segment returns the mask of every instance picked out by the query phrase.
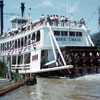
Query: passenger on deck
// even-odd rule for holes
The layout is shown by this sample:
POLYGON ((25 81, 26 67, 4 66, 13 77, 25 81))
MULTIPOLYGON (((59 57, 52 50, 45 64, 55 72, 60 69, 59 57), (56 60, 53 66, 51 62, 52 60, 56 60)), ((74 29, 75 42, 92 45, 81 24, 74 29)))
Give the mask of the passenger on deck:
POLYGON ((83 20, 85 19, 82 19, 84 18, 80 19, 80 24, 83 24, 83 20))
POLYGON ((50 15, 51 25, 52 27, 53 23, 53 17, 54 16, 50 15))
POLYGON ((55 25, 56 18, 54 14, 53 17, 53 25, 55 25))
POLYGON ((61 19, 61 26, 64 26, 65 21, 65 17, 63 16, 62 15, 60 21, 61 19))
POLYGON ((47 21, 51 26, 51 20, 49 15, 47 15, 47 21))
POLYGON ((41 24, 43 24, 45 20, 44 14, 42 14, 42 17, 41 15, 40 20, 41 24))
POLYGON ((68 18, 66 16, 65 21, 65 22, 68 27, 68 18))
POLYGON ((58 26, 59 18, 57 14, 56 16, 56 22, 55 20, 56 26, 58 26))

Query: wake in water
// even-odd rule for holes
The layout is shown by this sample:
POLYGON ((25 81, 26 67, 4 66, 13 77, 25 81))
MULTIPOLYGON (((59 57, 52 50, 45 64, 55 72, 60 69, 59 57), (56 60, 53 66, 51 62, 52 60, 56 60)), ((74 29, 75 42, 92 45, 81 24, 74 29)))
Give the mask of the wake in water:
POLYGON ((64 77, 60 77, 58 78, 63 79, 76 80, 80 80, 93 81, 100 81, 100 74, 93 74, 89 75, 81 76, 77 78, 64 77))
POLYGON ((100 81, 100 74, 93 74, 91 75, 87 75, 80 77, 79 77, 74 80, 81 80, 94 81, 100 81))

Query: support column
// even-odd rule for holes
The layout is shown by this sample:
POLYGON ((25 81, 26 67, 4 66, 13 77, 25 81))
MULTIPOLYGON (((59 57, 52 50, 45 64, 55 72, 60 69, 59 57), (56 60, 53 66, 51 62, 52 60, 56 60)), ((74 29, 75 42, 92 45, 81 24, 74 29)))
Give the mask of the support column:
POLYGON ((10 82, 12 80, 11 71, 11 56, 9 54, 7 58, 8 60, 8 68, 9 80, 10 82))
POLYGON ((3 9, 4 3, 3 5, 3 0, 0 0, 0 35, 4 34, 3 33, 3 27, 4 29, 3 24, 3 9))

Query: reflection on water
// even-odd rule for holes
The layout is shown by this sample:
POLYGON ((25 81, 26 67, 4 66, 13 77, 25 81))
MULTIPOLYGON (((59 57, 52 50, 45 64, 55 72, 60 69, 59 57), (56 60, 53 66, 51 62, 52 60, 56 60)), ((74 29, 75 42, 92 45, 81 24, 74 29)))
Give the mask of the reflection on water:
POLYGON ((91 75, 82 77, 75 79, 58 78, 37 78, 37 84, 32 86, 27 86, 21 87, 21 88, 14 91, 1 98, 0 99, 1 100, 100 100, 100 74, 95 74, 97 75, 91 75))

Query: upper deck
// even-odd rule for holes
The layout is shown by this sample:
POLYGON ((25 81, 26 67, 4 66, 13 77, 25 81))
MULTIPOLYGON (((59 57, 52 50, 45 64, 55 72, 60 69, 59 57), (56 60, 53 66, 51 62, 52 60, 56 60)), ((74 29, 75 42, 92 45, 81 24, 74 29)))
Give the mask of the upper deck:
MULTIPOLYGON (((48 27, 47 26, 47 20, 45 20, 42 22, 39 20, 33 22, 29 22, 29 20, 24 18, 17 17, 13 17, 10 21, 12 22, 12 27, 11 29, 7 29, 9 30, 5 33, 3 33, 3 34, 0 38, 1 41, 0 42, 1 43, 13 40, 19 38, 20 38, 27 35, 32 33, 33 31, 40 30, 42 28, 48 27)), ((52 29, 59 30, 64 30, 66 29, 68 31, 76 31, 83 32, 84 30, 83 25, 85 25, 85 24, 79 21, 74 21, 68 20, 68 22, 62 22, 59 20, 58 22, 52 21, 52 23, 49 23, 52 29)), ((88 32, 89 34, 89 30, 85 27, 88 32)))
POLYGON ((31 22, 26 19, 20 18, 14 18, 11 20, 12 24, 12 28, 7 31, 7 33, 4 33, 0 40, 0 51, 4 53, 4 52, 8 52, 4 54, 8 54, 10 50, 11 51, 15 51, 14 55, 15 54, 22 50, 26 52, 26 51, 30 52, 30 51, 35 48, 33 47, 34 43, 36 44, 38 49, 40 48, 45 49, 50 49, 52 48, 50 36, 51 33, 49 27, 48 28, 48 23, 49 23, 51 30, 59 46, 59 47, 72 46, 93 46, 93 44, 89 36, 90 32, 91 31, 87 29, 85 25, 86 24, 79 21, 74 21, 68 20, 66 23, 65 21, 63 22, 59 20, 58 21, 54 21, 50 22, 46 20, 40 21, 42 20, 38 20, 34 22, 31 22), (26 50, 23 49, 27 47, 27 48, 30 48, 26 50))

